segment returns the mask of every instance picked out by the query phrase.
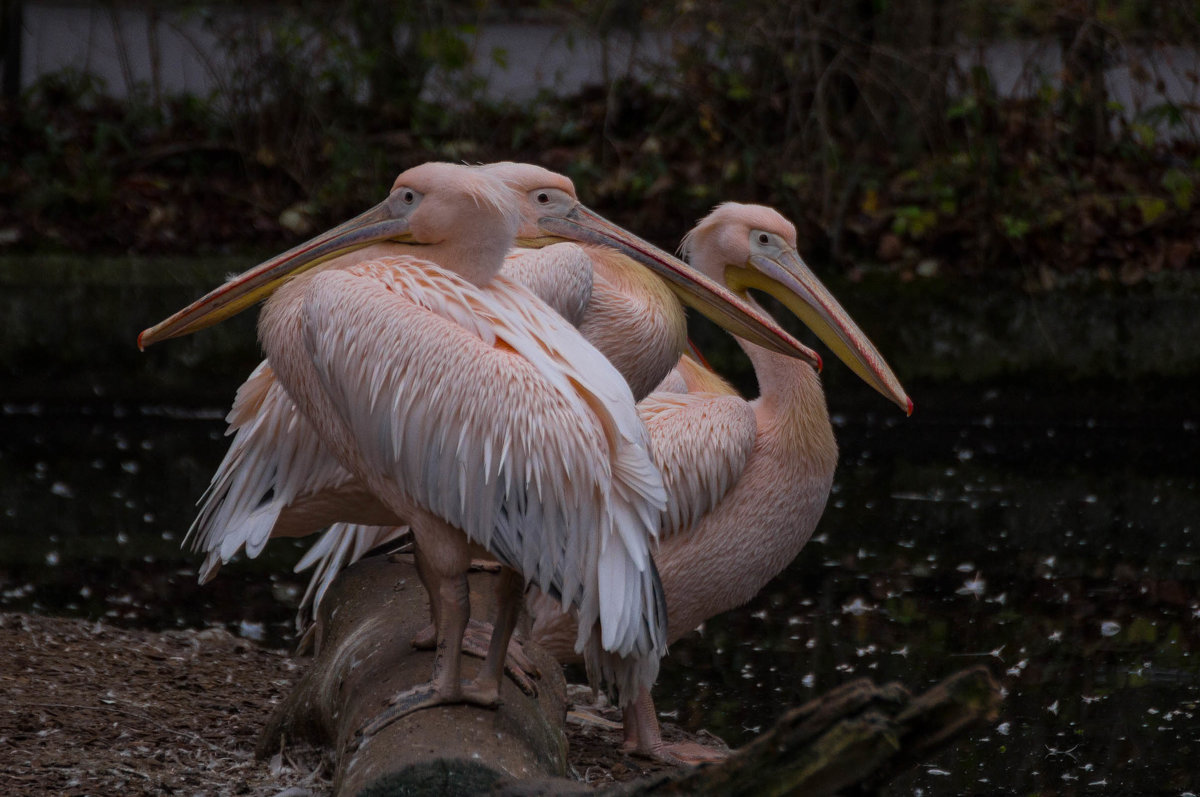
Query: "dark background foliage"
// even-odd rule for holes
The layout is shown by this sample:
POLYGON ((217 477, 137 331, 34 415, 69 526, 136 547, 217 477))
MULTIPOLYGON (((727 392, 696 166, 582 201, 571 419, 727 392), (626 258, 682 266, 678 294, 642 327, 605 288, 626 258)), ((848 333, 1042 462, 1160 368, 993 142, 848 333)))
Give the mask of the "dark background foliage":
MULTIPOLYGON (((164 96, 156 78, 119 101, 93 76, 70 71, 48 74, 22 92, 13 83, 13 36, 5 35, 5 94, 0 112, 0 250, 166 253, 274 249, 376 202, 399 170, 427 159, 536 161, 574 177, 585 201, 668 247, 714 203, 726 199, 771 203, 798 223, 805 252, 817 262, 849 270, 879 264, 899 273, 995 273, 1038 284, 1054 273, 1086 270, 1132 283, 1149 272, 1200 266, 1200 215, 1194 212, 1200 168, 1200 118, 1194 105, 1161 101, 1135 113, 1118 105, 1104 82, 1107 69, 1127 69, 1135 86, 1161 89, 1170 52, 1192 50, 1200 39, 1200 6, 1183 0, 1150 4, 1124 0, 931 0, 675 1, 670 3, 402 2, 308 0, 290 4, 156 4, 149 14, 201 14, 235 68, 221 70, 211 96, 164 96), (490 99, 471 64, 480 58, 504 65, 506 52, 476 53, 473 38, 482 25, 521 22, 557 26, 563 37, 598 36, 607 55, 610 42, 668 42, 670 60, 645 59, 637 71, 607 74, 573 96, 546 95, 523 105, 490 99), (998 90, 981 54, 1002 41, 1036 42, 1062 53, 1051 73, 1030 59, 1017 93, 998 90)), ((10 32, 20 3, 7 0, 5 19, 10 32)))

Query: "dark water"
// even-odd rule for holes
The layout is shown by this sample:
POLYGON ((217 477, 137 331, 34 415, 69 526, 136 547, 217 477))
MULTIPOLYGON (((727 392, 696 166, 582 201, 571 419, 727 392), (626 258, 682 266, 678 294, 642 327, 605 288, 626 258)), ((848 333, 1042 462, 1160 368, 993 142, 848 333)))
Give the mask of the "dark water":
MULTIPOLYGON (((784 711, 850 679, 899 680, 916 693, 966 665, 986 663, 1007 691, 1000 719, 894 784, 893 794, 1029 793, 1054 794, 1185 793, 1196 788, 1200 769, 1200 574, 1199 409, 1184 397, 1144 403, 1095 391, 1046 400, 1037 389, 998 388, 926 389, 911 420, 877 403, 836 417, 841 459, 836 485, 817 536, 789 569, 747 607, 709 622, 703 632, 673 647, 656 692, 660 709, 691 729, 706 727, 737 746, 784 711)), ((305 580, 289 571, 302 548, 285 541, 260 560, 229 566, 208 586, 194 584, 195 558, 178 550, 198 498, 224 450, 222 409, 98 405, 90 408, 6 404, 0 412, 0 608, 86 616, 141 627, 222 625, 271 645, 290 645, 292 609, 305 580)))

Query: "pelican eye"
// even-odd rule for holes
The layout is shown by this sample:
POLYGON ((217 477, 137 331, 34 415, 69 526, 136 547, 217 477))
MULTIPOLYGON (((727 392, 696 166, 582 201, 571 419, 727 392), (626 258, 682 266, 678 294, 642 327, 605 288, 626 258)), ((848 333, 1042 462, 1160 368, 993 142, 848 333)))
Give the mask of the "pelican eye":
POLYGON ((760 244, 765 245, 769 243, 769 239, 768 234, 760 232, 758 238, 760 244))
POLYGON ((548 193, 544 191, 537 193, 536 197, 536 201, 540 204, 544 205, 550 203, 550 197, 548 193))
POLYGON ((410 189, 405 189, 402 194, 402 199, 405 203, 410 204, 415 201, 415 193, 410 189))

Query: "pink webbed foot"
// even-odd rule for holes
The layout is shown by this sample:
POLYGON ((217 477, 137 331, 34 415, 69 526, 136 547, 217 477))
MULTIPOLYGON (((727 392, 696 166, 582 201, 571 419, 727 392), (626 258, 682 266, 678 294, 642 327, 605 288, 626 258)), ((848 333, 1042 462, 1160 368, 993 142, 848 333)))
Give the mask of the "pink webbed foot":
POLYGON ((623 751, 661 761, 676 766, 691 766, 720 761, 729 756, 729 752, 718 739, 719 746, 711 746, 689 741, 668 744, 664 742, 653 701, 647 687, 623 710, 623 728, 624 734, 623 751))
POLYGON ((695 742, 679 742, 671 744, 661 744, 654 748, 645 750, 623 746, 623 750, 628 753, 656 760, 676 766, 698 766, 702 764, 721 762, 730 755, 730 751, 722 748, 711 747, 695 742))

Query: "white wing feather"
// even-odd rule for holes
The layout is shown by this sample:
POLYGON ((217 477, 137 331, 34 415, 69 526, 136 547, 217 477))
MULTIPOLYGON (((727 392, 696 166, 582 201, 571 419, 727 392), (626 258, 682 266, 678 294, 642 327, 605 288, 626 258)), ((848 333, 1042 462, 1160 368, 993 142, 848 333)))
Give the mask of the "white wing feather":
MULTIPOLYGON (((683 376, 675 372, 637 406, 651 436, 655 459, 667 488, 668 504, 662 515, 660 533, 664 537, 685 532, 716 506, 741 476, 756 442, 757 424, 752 406, 738 396, 727 393, 672 392, 687 389, 683 376)), ((653 657, 638 655, 622 656, 590 649, 582 656, 590 676, 615 684, 620 695, 635 692, 642 684, 653 683, 657 670, 653 657)), ((571 621, 558 604, 537 592, 529 601, 534 618, 533 638, 559 648, 571 621)))
POLYGON ((235 437, 201 500, 201 509, 186 538, 194 550, 206 553, 199 580, 210 580, 219 568, 244 548, 248 556, 257 557, 269 539, 282 511, 299 497, 343 486, 352 478, 325 447, 275 377, 267 361, 262 362, 239 389, 227 420, 229 424, 226 434, 235 437))
MULTIPOLYGON (((667 496, 667 506, 661 515, 660 533, 664 538, 685 531, 716 506, 738 480, 755 445, 757 422, 751 405, 735 395, 696 392, 687 394, 682 374, 673 370, 657 391, 638 403, 638 410, 650 434, 655 462, 661 473, 667 496)), ((306 595, 323 594, 338 570, 357 560, 363 553, 399 535, 395 529, 338 523, 328 530, 305 558, 306 564, 317 561, 316 547, 342 555, 340 563, 321 563, 310 582, 306 595), (354 556, 344 556, 347 550, 358 551, 354 556), (339 535, 352 535, 343 541, 339 535)), ((314 615, 320 598, 312 606, 314 615)))
POLYGON ((622 655, 665 651, 665 608, 649 556, 666 495, 628 386, 603 356, 529 290, 502 275, 481 288, 452 273, 411 258, 385 258, 315 275, 304 297, 303 324, 307 349, 363 460, 362 478, 380 495, 395 485, 543 589, 579 609, 581 650, 595 621, 600 623, 604 648, 622 655), (362 396, 389 396, 390 402, 365 401, 362 396), (358 341, 370 342, 372 348, 356 351, 358 341))
MULTIPOLYGON (((590 300, 593 274, 592 260, 582 247, 571 243, 562 243, 536 249, 514 248, 506 257, 502 273, 527 287, 573 326, 577 326, 590 300)), ((303 623, 305 616, 315 616, 321 600, 337 573, 372 549, 402 535, 404 528, 367 526, 360 524, 336 523, 325 531, 296 567, 296 573, 312 567, 313 571, 299 610, 298 623, 303 623)), ((483 444, 484 471, 491 472, 493 459, 501 453, 493 448, 493 441, 489 437, 483 444)), ((372 380, 376 388, 373 399, 378 395, 379 381, 377 377, 372 380)))
MULTIPOLYGON (((348 484, 355 478, 341 468, 277 381, 267 361, 262 362, 240 388, 227 420, 230 424, 226 434, 235 437, 202 500, 203 506, 188 535, 194 549, 207 554, 201 569, 201 581, 207 581, 239 551, 253 558, 259 554, 275 530, 280 516, 295 496, 309 496, 348 484), (303 463, 316 463, 315 470, 305 472, 303 463)), ((591 297, 592 260, 579 245, 564 243, 535 249, 515 248, 506 258, 503 272, 527 286, 568 321, 577 324, 591 297)), ((301 609, 302 615, 311 599, 314 612, 335 574, 373 548, 401 533, 392 529, 339 522, 328 529, 297 566, 297 572, 315 566, 301 609)), ((378 402, 381 382, 376 373, 370 402, 378 402)), ((490 469, 493 452, 489 443, 485 448, 485 469, 490 469)))
POLYGON ((706 393, 678 393, 663 391, 654 393, 639 403, 638 408, 651 436, 656 464, 660 470, 667 490, 668 504, 663 514, 662 533, 666 537, 686 530, 717 505, 739 478, 754 447, 757 434, 757 424, 753 408, 742 398, 730 395, 706 393))
POLYGON ((337 523, 325 531, 294 567, 294 572, 299 573, 310 568, 315 568, 299 607, 297 617, 297 628, 304 624, 307 618, 315 618, 322 599, 339 572, 361 558, 374 548, 399 539, 408 533, 408 526, 372 526, 357 524, 337 523))

